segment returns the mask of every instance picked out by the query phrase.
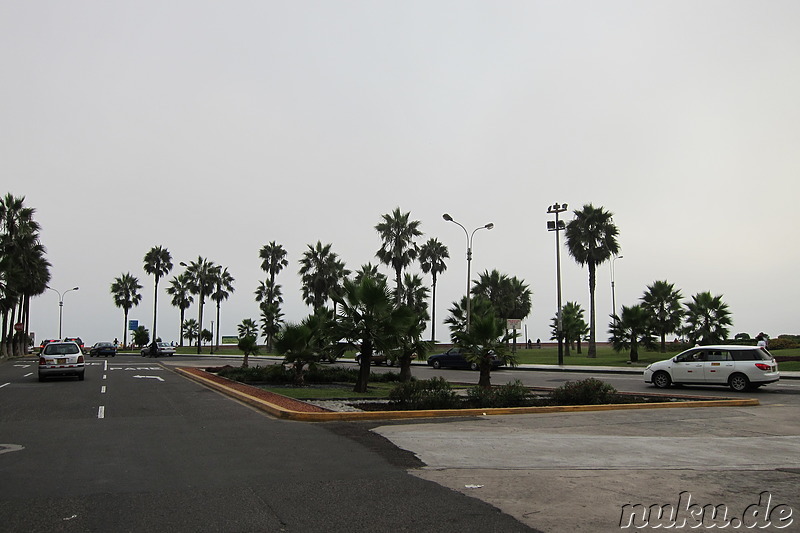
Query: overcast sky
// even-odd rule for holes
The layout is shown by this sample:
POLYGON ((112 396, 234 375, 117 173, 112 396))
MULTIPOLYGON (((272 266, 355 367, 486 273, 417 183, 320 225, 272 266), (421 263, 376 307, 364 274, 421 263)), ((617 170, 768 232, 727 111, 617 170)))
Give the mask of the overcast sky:
MULTIPOLYGON (((114 278, 130 271, 143 284, 143 301, 129 316, 152 330, 153 279, 142 270, 142 258, 153 245, 168 247, 176 267, 161 285, 158 333, 165 341, 178 340, 178 313, 163 290, 182 262, 203 257, 229 268, 237 290, 222 307, 222 335, 234 335, 242 318, 259 319, 253 292, 266 275, 260 268, 259 248, 273 239, 287 248, 290 264, 276 279, 283 286, 285 319, 298 322, 311 310, 302 303, 297 264, 308 244, 328 242, 351 270, 375 259, 381 241, 373 227, 397 206, 421 222, 422 241, 435 236, 449 247, 451 258, 438 286, 437 318, 444 319, 451 303, 463 295, 466 283, 466 237, 461 229, 441 218, 446 211, 470 230, 493 221, 495 228, 475 234, 472 274, 493 269, 524 279, 533 291, 533 310, 525 322, 529 338, 549 339, 549 323, 556 310, 555 235, 546 229, 548 205, 567 202, 570 211, 590 202, 613 212, 623 257, 615 261, 616 306, 635 304, 652 281, 669 280, 688 297, 704 290, 723 297, 732 312, 734 332, 800 333, 797 322, 800 141, 800 4, 796 1, 365 1, 87 2, 0 1, 0 191, 24 197, 41 225, 55 289, 81 288, 64 296, 63 334, 93 342, 123 337, 123 311, 115 307, 109 290, 114 278)), ((58 295, 49 291, 33 300, 31 328, 40 340, 58 335, 58 295)), ((563 251, 563 299, 589 307, 588 274, 563 251)), ((599 266, 597 283, 598 339, 605 339, 611 304, 610 264, 599 266)), ((446 341, 446 327, 437 325, 437 337, 446 341)), ((204 327, 215 317, 208 305, 204 327)))

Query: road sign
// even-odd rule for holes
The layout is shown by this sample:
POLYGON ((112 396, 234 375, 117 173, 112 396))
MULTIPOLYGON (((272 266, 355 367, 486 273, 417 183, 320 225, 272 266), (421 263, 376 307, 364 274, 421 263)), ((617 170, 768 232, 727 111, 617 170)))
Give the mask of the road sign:
POLYGON ((24 330, 24 324, 20 322, 14 324, 14 330, 18 332, 20 332, 24 330))
POLYGON ((521 328, 521 319, 507 319, 507 324, 506 328, 509 330, 520 330, 521 328))
POLYGON ((138 320, 129 320, 129 325, 128 329, 132 331, 134 331, 138 329, 138 320))

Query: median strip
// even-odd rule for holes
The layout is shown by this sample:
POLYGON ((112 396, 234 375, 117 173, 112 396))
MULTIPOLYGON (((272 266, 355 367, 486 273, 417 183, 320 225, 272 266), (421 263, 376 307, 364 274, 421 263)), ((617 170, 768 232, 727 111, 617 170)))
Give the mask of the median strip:
POLYGON ((177 367, 173 370, 186 377, 271 414, 277 418, 310 422, 405 419, 523 414, 623 410, 624 409, 647 409, 701 407, 738 407, 759 405, 758 399, 693 400, 676 402, 561 406, 497 408, 402 411, 334 412, 310 404, 209 373, 201 369, 189 367, 177 367))

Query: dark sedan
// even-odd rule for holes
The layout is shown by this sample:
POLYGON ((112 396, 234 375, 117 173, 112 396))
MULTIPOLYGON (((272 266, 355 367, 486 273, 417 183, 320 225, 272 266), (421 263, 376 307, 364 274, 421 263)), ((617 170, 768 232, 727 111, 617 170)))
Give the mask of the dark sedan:
MULTIPOLYGON (((454 368, 478 370, 479 366, 477 362, 471 362, 467 360, 462 349, 457 347, 453 347, 443 353, 432 355, 428 359, 426 363, 436 369, 443 368, 454 368)), ((503 366, 503 362, 492 354, 492 368, 503 366)))
POLYGON ((109 342, 98 342, 91 347, 89 351, 90 356, 103 356, 107 357, 109 356, 113 357, 117 354, 117 350, 113 343, 109 342))

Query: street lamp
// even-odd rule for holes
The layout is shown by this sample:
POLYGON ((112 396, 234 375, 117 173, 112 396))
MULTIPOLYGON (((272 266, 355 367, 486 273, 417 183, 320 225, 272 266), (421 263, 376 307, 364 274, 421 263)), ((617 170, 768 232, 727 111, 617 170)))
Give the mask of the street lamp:
POLYGON ((612 316, 617 317, 616 313, 615 294, 615 281, 614 272, 615 274, 614 263, 615 261, 624 257, 625 256, 617 256, 615 255, 610 263, 611 284, 612 298, 612 316))
POLYGON ((548 214, 555 214, 555 220, 546 222, 548 231, 555 231, 556 240, 557 282, 557 328, 558 350, 558 365, 563 365, 563 336, 564 338, 562 315, 561 284, 560 267, 560 252, 559 235, 560 231, 565 229, 565 224, 563 220, 559 220, 559 213, 566 211, 568 207, 566 203, 562 204, 556 203, 548 207, 548 214))
POLYGON ((59 295, 59 336, 60 341, 62 338, 62 327, 63 305, 63 301, 64 297, 67 293, 71 291, 76 291, 80 289, 76 285, 76 287, 66 290, 63 294, 57 290, 51 287, 47 286, 46 288, 55 292, 59 295))
POLYGON ((470 279, 471 275, 472 246, 473 236, 478 230, 483 229, 491 230, 494 226, 494 223, 489 223, 474 229, 471 234, 468 231, 463 225, 453 219, 449 214, 445 213, 443 217, 444 220, 452 222, 456 224, 464 230, 467 241, 467 272, 466 295, 466 301, 467 305, 466 310, 466 331, 469 332, 470 327, 471 305, 470 289, 471 281, 470 279))

